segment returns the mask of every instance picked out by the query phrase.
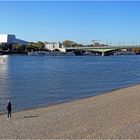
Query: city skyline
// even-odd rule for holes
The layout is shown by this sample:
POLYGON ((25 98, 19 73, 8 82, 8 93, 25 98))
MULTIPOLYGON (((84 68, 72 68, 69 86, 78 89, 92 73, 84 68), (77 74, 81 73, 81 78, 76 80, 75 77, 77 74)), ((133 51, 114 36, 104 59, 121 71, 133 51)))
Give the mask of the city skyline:
POLYGON ((2 12, 0 13, 1 21, 0 25, 1 27, 0 34, 8 33, 15 34, 21 38, 28 41, 59 41, 61 42, 67 39, 72 40, 79 43, 87 44, 91 43, 91 40, 101 40, 101 42, 110 44, 111 43, 118 43, 124 42, 128 44, 135 42, 136 43, 140 42, 139 34, 140 30, 139 25, 140 21, 139 16, 140 9, 139 11, 140 1, 131 2, 133 1, 126 2, 118 1, 111 2, 111 1, 106 2, 104 1, 87 1, 89 2, 83 1, 51 1, 53 2, 48 1, 36 2, 38 1, 22 2, 17 1, 13 2, 6 2, 0 2, 0 8, 2 12))

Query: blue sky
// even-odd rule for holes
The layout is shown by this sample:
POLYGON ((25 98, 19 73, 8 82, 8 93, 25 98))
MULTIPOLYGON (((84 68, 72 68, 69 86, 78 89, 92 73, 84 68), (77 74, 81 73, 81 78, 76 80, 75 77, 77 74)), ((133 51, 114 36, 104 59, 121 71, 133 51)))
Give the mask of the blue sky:
POLYGON ((39 41, 37 40, 46 41, 62 41, 66 39, 73 40, 79 43, 83 43, 85 44, 90 43, 94 39, 101 40, 101 42, 116 43, 123 42, 130 43, 134 41, 140 43, 140 1, 134 1, 136 2, 131 1, 127 2, 127 1, 121 2, 123 1, 82 1, 41 1, 26 1, 4 2, 0 1, 0 33, 8 33, 15 34, 19 38, 30 41, 39 41))

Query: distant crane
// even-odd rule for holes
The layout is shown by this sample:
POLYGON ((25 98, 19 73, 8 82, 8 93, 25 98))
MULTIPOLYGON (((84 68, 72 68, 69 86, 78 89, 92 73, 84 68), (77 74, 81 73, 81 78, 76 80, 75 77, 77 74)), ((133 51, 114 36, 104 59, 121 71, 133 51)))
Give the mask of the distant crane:
POLYGON ((101 41, 99 40, 91 40, 92 43, 93 41, 93 46, 95 46, 96 41, 101 41))

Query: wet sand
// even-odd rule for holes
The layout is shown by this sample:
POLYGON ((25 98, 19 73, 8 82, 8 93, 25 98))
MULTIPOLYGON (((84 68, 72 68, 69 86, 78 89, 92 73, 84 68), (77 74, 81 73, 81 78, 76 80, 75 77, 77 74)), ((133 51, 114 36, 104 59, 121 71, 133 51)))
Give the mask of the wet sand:
POLYGON ((66 103, 61 104, 48 107, 22 111, 20 112, 14 113, 11 120, 7 120, 6 115, 0 115, 0 138, 7 139, 14 139, 18 138, 27 139, 53 139, 57 138, 62 139, 118 139, 140 139, 140 85, 135 86, 117 90, 104 94, 97 96, 66 103))

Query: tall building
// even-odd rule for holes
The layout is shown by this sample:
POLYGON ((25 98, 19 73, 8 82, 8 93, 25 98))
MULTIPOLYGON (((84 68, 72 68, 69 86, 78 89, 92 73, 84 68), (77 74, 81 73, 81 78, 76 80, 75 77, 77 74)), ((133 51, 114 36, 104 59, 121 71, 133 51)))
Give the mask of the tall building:
POLYGON ((26 44, 29 42, 19 39, 17 39, 15 35, 7 34, 0 34, 0 44, 4 43, 11 44, 26 44))

